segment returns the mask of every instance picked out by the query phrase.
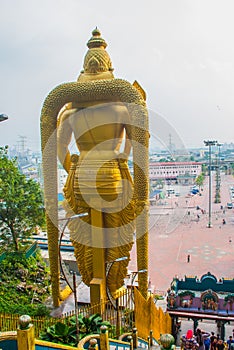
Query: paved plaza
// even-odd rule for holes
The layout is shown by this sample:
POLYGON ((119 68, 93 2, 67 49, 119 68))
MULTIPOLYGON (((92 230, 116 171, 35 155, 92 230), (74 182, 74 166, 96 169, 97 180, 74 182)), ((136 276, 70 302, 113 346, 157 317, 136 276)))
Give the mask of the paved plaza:
MULTIPOLYGON (((209 195, 208 176, 206 178, 203 190, 201 196, 197 195, 192 197, 188 197, 189 186, 180 186, 181 197, 174 196, 167 198, 156 205, 150 207, 149 234, 149 273, 151 284, 155 291, 167 291, 174 276, 181 278, 185 276, 196 276, 199 278, 205 273, 210 272, 215 275, 218 279, 223 277, 230 278, 234 278, 234 209, 226 209, 225 206, 230 200, 229 189, 231 185, 234 185, 234 178, 230 175, 221 174, 221 203, 217 204, 214 203, 215 188, 214 173, 212 179, 212 212, 211 219, 212 227, 208 229, 207 225, 209 221, 209 195), (190 255, 190 262, 187 262, 188 255, 190 255), (222 204, 225 210, 220 210, 222 204), (226 224, 222 223, 225 218, 226 224)), ((131 255, 130 270, 136 271, 136 253, 134 248, 131 255)))

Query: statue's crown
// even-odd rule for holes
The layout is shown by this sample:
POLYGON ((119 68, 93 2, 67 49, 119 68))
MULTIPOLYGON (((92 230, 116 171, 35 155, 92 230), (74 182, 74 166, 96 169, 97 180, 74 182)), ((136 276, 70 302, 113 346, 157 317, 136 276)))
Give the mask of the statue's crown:
POLYGON ((98 48, 103 47, 105 49, 107 47, 107 43, 105 41, 101 36, 101 34, 100 30, 96 27, 92 32, 92 36, 89 40, 87 44, 87 45, 89 49, 94 48, 98 48))
POLYGON ((101 79, 114 79, 113 72, 112 63, 108 53, 105 49, 107 45, 106 41, 102 38, 100 30, 96 27, 92 32, 92 36, 87 43, 89 49, 86 54, 84 59, 83 70, 78 78, 78 81, 83 81, 101 79))

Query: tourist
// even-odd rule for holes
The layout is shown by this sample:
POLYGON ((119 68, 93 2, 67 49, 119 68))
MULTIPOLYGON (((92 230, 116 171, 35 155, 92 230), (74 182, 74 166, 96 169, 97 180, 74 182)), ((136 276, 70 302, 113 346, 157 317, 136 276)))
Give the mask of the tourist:
POLYGON ((225 346, 223 340, 221 339, 219 339, 216 344, 216 345, 215 349, 218 350, 224 350, 225 346))
POLYGON ((229 336, 229 339, 227 340, 228 350, 234 350, 234 340, 232 336, 229 336))
POLYGON ((199 345, 199 346, 198 350, 205 350, 204 343, 204 339, 210 336, 210 333, 204 331, 199 328, 197 328, 196 331, 196 340, 199 345))
POLYGON ((199 345, 196 340, 191 329, 189 329, 186 334, 187 335, 182 335, 181 340, 181 347, 184 349, 190 349, 194 350, 198 349, 199 345))
POLYGON ((210 348, 210 346, 211 342, 210 337, 206 337, 204 340, 204 342, 205 350, 209 350, 210 348))
POLYGON ((211 350, 215 350, 215 343, 217 342, 217 338, 214 333, 215 332, 211 332, 210 341, 211 342, 210 347, 211 350))
POLYGON ((218 339, 219 338, 215 337, 212 343, 211 348, 212 350, 216 350, 216 345, 218 341, 218 339))

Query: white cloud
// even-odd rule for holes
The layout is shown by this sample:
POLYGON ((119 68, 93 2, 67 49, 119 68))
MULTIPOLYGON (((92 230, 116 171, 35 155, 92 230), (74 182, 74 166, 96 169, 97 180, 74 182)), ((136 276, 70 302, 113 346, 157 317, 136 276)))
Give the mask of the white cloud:
POLYGON ((234 48, 232 44, 234 28, 233 16, 234 4, 232 0, 221 1, 217 0, 167 0, 129 1, 119 0, 117 4, 105 0, 84 2, 83 0, 1 0, 0 38, 1 44, 0 70, 1 80, 0 92, 1 100, 1 113, 9 114, 9 120, 1 125, 1 144, 15 144, 19 134, 27 136, 35 145, 40 143, 39 124, 40 110, 45 97, 51 89, 63 82, 75 80, 82 68, 84 55, 87 49, 86 44, 94 27, 98 26, 108 44, 107 49, 112 59, 116 77, 124 78, 130 81, 137 79, 147 92, 149 109, 160 112, 178 131, 185 142, 201 145, 205 135, 226 141, 233 141, 233 123, 234 107, 233 103, 234 83, 234 48), (214 108, 218 105, 222 105, 222 117, 214 108), (193 134, 190 133, 191 124, 194 125, 193 134), (211 115, 214 122, 210 125, 211 115))

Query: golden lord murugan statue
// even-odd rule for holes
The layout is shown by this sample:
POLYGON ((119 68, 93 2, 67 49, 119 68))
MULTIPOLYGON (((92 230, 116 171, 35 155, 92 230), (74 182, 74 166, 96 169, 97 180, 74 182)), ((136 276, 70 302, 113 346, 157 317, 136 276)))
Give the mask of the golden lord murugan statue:
POLYGON ((132 85, 123 79, 114 79, 112 64, 106 49, 107 44, 96 28, 87 44, 89 49, 84 60, 84 68, 76 82, 62 84, 50 92, 44 103, 41 118, 41 125, 45 202, 47 219, 48 246, 54 306, 58 306, 60 298, 59 282, 58 243, 59 234, 58 225, 57 192, 57 155, 68 174, 64 191, 65 201, 64 205, 69 219, 68 226, 82 280, 90 287, 91 302, 97 302, 106 298, 106 289, 113 295, 123 285, 130 257, 130 252, 134 241, 133 235, 136 231, 137 253, 137 269, 143 271, 139 276, 139 288, 143 296, 147 298, 148 282, 148 139, 148 117, 145 105, 145 93, 137 82, 132 85), (132 181, 127 162, 132 147, 133 151, 134 175, 132 181), (70 155, 69 146, 74 138, 78 153, 70 155), (85 212, 86 216, 78 217, 85 212))

